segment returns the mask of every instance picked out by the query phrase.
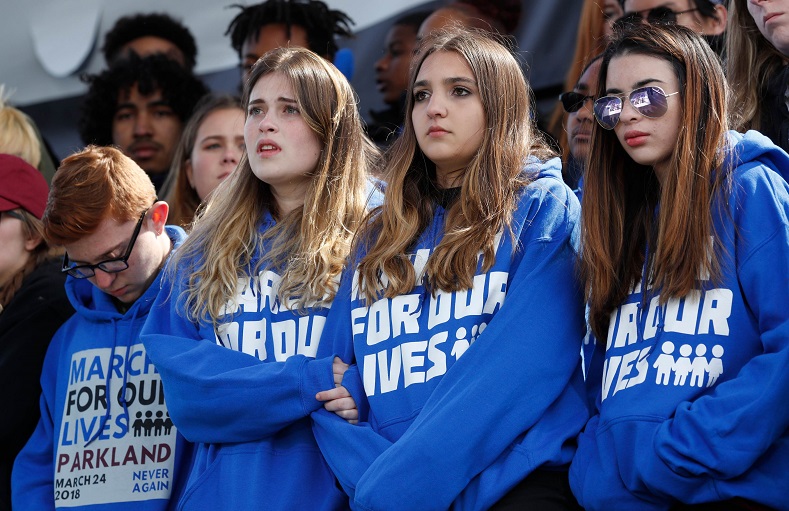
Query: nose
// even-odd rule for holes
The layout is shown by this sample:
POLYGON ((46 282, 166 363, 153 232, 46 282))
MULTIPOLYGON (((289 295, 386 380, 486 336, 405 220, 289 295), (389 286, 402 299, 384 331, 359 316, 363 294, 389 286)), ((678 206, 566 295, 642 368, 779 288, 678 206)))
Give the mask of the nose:
POLYGON ((146 112, 141 112, 135 117, 134 130, 134 137, 146 137, 151 135, 151 127, 150 118, 146 112))
POLYGON ((230 144, 225 151, 223 158, 223 163, 228 163, 237 164, 241 156, 242 150, 238 147, 230 144))
POLYGON ((384 71, 388 68, 389 58, 389 54, 387 53, 375 62, 374 67, 375 71, 379 73, 384 71))
POLYGON ((441 99, 439 94, 432 94, 429 99, 427 110, 426 110, 428 117, 432 118, 439 117, 446 117, 447 113, 446 107, 444 101, 441 99))
POLYGON ((588 98, 583 101, 581 108, 577 111, 576 116, 579 121, 588 120, 592 120, 593 116, 593 106, 594 98, 588 98))
POLYGON ((274 132, 278 131, 278 129, 272 113, 269 109, 269 111, 262 115, 259 124, 259 130, 262 132, 274 132))
POLYGON ((101 270, 97 268, 93 277, 91 277, 94 283, 98 288, 102 290, 106 290, 110 288, 115 279, 116 274, 112 273, 108 273, 101 270))
POLYGON ((622 98, 623 103, 622 110, 620 113, 620 122, 631 122, 637 120, 643 116, 635 109, 629 98, 622 98))

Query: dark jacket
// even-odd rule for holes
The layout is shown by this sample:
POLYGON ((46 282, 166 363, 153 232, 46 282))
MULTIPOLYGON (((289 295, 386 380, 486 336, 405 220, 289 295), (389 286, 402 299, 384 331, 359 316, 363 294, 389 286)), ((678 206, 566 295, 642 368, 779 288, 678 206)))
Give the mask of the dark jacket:
POLYGON ((35 428, 39 418, 40 377, 44 358, 50 341, 56 331, 74 312, 67 298, 64 287, 65 275, 60 272, 60 259, 53 259, 43 263, 24 279, 22 285, 0 315, 0 406, 3 416, 0 422, 0 510, 11 510, 10 482, 12 465, 17 454, 25 444, 35 428))

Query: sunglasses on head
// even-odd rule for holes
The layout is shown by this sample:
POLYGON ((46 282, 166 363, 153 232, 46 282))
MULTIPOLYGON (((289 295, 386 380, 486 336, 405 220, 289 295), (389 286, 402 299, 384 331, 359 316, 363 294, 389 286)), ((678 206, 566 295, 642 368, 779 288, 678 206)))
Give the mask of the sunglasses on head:
POLYGON ((586 95, 574 91, 561 93, 559 97, 564 109, 567 113, 574 113, 581 109, 587 100, 594 99, 594 97, 590 95, 586 95))
POLYGON ((627 13, 614 23, 614 29, 626 29, 640 24, 644 21, 650 24, 676 24, 678 16, 699 10, 697 8, 683 11, 673 11, 667 7, 662 6, 651 9, 640 11, 636 11, 627 13))
POLYGON ((594 103, 594 116, 602 128, 609 130, 613 129, 618 123, 623 107, 623 97, 627 96, 633 107, 642 115, 649 118, 657 118, 663 116, 668 110, 668 97, 678 94, 678 92, 667 94, 658 86, 648 86, 635 89, 626 95, 611 95, 599 98, 594 103))

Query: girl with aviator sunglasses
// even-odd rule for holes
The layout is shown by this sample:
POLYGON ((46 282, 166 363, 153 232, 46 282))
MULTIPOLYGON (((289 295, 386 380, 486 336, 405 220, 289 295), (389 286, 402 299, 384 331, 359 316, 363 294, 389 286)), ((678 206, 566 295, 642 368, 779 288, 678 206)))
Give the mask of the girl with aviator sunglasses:
POLYGON ((588 301, 590 327, 596 338, 587 382, 597 388, 596 412, 581 435, 569 475, 573 492, 586 510, 789 509, 784 493, 789 483, 789 409, 784 405, 789 386, 789 311, 786 307, 789 267, 789 186, 775 171, 789 167, 789 157, 760 134, 727 132, 727 88, 718 59, 701 37, 680 26, 643 25, 618 34, 606 50, 601 66, 595 113, 601 128, 594 129, 582 205, 581 271, 588 301))

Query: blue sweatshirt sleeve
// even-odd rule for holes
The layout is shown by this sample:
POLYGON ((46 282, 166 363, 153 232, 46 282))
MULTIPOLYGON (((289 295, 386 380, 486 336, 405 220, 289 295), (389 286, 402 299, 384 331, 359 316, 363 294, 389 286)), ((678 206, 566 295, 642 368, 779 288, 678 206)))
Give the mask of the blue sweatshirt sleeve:
POLYGON ((316 392, 334 387, 332 371, 333 356, 317 359, 295 355, 282 362, 260 360, 256 357, 220 346, 214 340, 202 338, 197 326, 180 315, 175 298, 180 295, 180 285, 172 286, 169 278, 165 278, 160 292, 150 312, 141 336, 149 357, 161 374, 169 412, 180 432, 191 442, 220 443, 254 441, 274 434, 294 422, 307 416, 322 405, 315 398, 316 392))
MULTIPOLYGON (((674 416, 658 426, 651 441, 638 444, 644 452, 631 454, 640 461, 633 466, 635 474, 622 474, 626 482, 632 477, 631 486, 638 488, 636 479, 654 493, 685 500, 708 491, 715 480, 729 480, 743 475, 784 436, 789 428, 789 408, 786 404, 789 387, 789 312, 785 299, 789 294, 789 198, 786 190, 781 191, 785 202, 776 208, 772 190, 759 192, 758 186, 771 185, 770 180, 760 180, 755 190, 748 192, 750 204, 741 202, 738 224, 738 280, 745 299, 758 326, 763 352, 747 362, 736 377, 717 386, 711 393, 691 402, 681 402, 674 416), (758 207, 758 214, 747 211, 758 207)), ((789 471, 789 461, 784 461, 783 472, 789 471)), ((782 181, 776 188, 787 188, 782 181)))
POLYGON ((55 438, 53 412, 55 401, 55 386, 57 370, 57 360, 63 335, 56 334, 48 350, 42 370, 41 382, 42 392, 40 399, 40 419, 31 437, 15 459, 12 474, 12 509, 24 511, 34 511, 55 509, 54 492, 54 444, 55 438))
MULTIPOLYGON (((504 305, 479 338, 445 375, 409 429, 369 467, 358 483, 354 500, 364 509, 447 509, 458 497, 471 480, 497 459, 520 435, 532 428, 547 414, 562 413, 549 409, 566 390, 575 375, 580 383, 580 347, 584 333, 582 296, 574 271, 575 252, 568 232, 551 241, 536 240, 523 247, 523 258, 513 279, 504 305)), ((566 410, 567 423, 579 423, 570 436, 576 435, 588 416, 582 388, 578 388, 577 410, 566 410)), ((472 495, 464 495, 464 499, 474 500, 472 495)))
MULTIPOLYGON (((372 462, 392 444, 375 431, 368 422, 369 407, 357 365, 352 364, 343 377, 342 383, 353 397, 360 414, 359 424, 352 425, 332 412, 328 412, 322 407, 311 414, 313 422, 313 432, 323 455, 343 489, 353 499, 358 481, 372 462)), ((341 358, 350 360, 353 349, 352 332, 350 322, 350 301, 352 282, 354 271, 350 269, 344 272, 324 329, 323 336, 333 342, 336 346, 345 345, 346 349, 337 349, 342 353, 341 358)))

